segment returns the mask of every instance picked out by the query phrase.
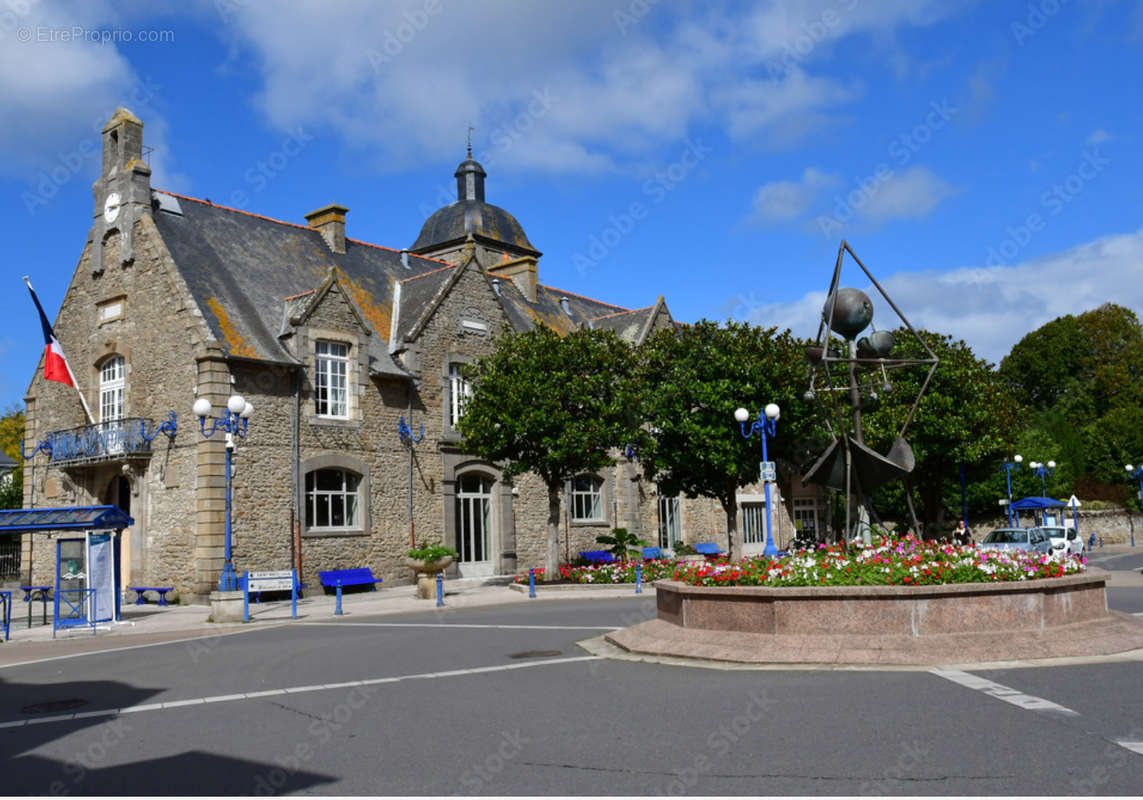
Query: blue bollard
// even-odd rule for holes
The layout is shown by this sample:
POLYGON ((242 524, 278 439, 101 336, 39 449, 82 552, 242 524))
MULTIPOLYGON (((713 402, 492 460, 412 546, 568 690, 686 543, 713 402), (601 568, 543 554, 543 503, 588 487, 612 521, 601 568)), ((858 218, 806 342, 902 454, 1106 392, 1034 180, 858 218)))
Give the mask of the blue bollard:
POLYGON ((1090 535, 1088 545, 1088 549, 1094 549, 1096 545, 1096 536, 1094 532, 1090 535))
POLYGON ((249 571, 244 571, 243 596, 243 622, 250 622, 249 613, 249 571))
POLYGON ((443 599, 443 575, 439 571, 436 576, 436 589, 437 599, 436 606, 439 607, 444 606, 443 599))
POLYGON ((1099 537, 1099 548, 1103 549, 1103 541, 1102 537, 1103 536, 1099 537))
POLYGON ((343 615, 342 606, 342 589, 341 580, 339 579, 336 584, 336 604, 334 612, 335 615, 343 615))
POLYGON ((641 585, 642 581, 642 563, 636 565, 636 578, 635 593, 642 593, 641 585))
POLYGON ((297 607, 298 585, 297 572, 296 569, 292 571, 292 602, 291 615, 293 619, 297 619, 297 607))
POLYGON ((529 598, 536 598, 535 587, 535 572, 534 568, 529 568, 529 598))

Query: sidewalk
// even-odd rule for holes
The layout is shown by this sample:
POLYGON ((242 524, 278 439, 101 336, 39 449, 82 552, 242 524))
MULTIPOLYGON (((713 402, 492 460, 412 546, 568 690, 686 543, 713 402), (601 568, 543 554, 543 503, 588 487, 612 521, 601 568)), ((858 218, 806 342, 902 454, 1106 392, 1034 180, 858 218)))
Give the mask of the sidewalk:
MULTIPOLYGON (((52 638, 51 603, 48 609, 48 624, 43 624, 40 602, 33 603, 32 627, 28 628, 27 606, 19 600, 17 591, 10 629, 10 641, 0 644, 0 667, 40 659, 128 648, 151 644, 242 633, 292 623, 290 600, 249 604, 251 623, 208 623, 209 605, 136 605, 126 602, 121 608, 121 622, 99 624, 94 635, 89 627, 60 631, 52 638)), ((336 599, 333 594, 298 599, 296 622, 346 622, 367 617, 534 602, 523 592, 511 589, 506 578, 488 579, 458 579, 445 581, 444 607, 438 608, 435 599, 424 600, 416 597, 414 585, 408 584, 364 592, 342 593, 342 616, 334 615, 336 599)), ((610 595, 627 596, 632 594, 633 587, 617 587, 610 595)), ((536 599, 569 598, 569 593, 545 593, 536 599)))

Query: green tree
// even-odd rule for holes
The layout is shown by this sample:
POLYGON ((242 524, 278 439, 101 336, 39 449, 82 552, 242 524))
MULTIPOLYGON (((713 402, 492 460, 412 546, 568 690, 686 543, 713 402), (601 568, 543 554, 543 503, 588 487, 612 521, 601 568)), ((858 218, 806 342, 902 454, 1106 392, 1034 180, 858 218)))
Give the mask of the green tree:
POLYGON ((594 473, 616 462, 613 453, 638 437, 638 411, 630 379, 633 355, 630 347, 609 331, 577 330, 562 337, 542 324, 527 333, 504 333, 498 338, 496 350, 465 368, 474 391, 458 424, 468 450, 500 465, 506 478, 534 471, 547 486, 549 511, 545 580, 558 578, 560 499, 566 482, 583 473, 594 473))
POLYGON ((798 448, 815 425, 801 396, 805 389, 805 361, 801 345, 787 332, 732 322, 721 325, 703 319, 696 324, 659 332, 644 343, 639 352, 637 375, 644 392, 643 405, 650 437, 638 455, 647 478, 660 484, 662 493, 717 498, 727 515, 731 559, 742 557, 742 537, 738 529, 736 496, 738 487, 757 480, 761 450, 758 433, 745 440, 733 415, 737 407, 746 407, 753 416, 767 403, 777 403, 782 410, 776 437, 767 442, 769 459, 789 463, 799 461, 798 448))
POLYGON ((23 489, 22 484, 23 460, 20 454, 20 445, 24 437, 25 423, 24 411, 11 406, 0 417, 0 449, 17 463, 11 482, 0 486, 0 509, 22 508, 23 504, 23 489))
MULTIPOLYGON (((1024 411, 988 362, 977 358, 963 341, 954 341, 948 336, 919 329, 918 333, 940 360, 905 437, 913 449, 917 465, 905 481, 920 501, 918 512, 924 522, 943 525, 944 509, 959 507, 960 463, 964 462, 966 480, 993 479, 997 460, 1009 452, 1022 425, 1024 411)), ((919 368, 891 371, 892 391, 882 397, 881 412, 870 416, 865 432, 867 445, 886 453, 916 397, 927 370, 919 368)), ((926 353, 908 330, 898 329, 893 354, 895 358, 925 357, 926 353)), ((880 501, 894 496, 892 490, 878 496, 880 501)), ((904 517, 905 508, 896 508, 893 513, 904 517)))

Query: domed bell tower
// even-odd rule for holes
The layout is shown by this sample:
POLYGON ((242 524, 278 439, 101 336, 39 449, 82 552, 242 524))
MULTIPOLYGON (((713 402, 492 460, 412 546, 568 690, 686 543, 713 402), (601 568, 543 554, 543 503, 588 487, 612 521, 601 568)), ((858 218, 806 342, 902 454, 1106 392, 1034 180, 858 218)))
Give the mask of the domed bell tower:
POLYGON ((151 213, 151 169, 143 162, 142 123, 130 110, 119 107, 102 130, 102 164, 100 176, 93 185, 94 207, 94 222, 90 237, 93 246, 91 264, 92 275, 100 275, 109 265, 106 250, 113 235, 119 233, 118 262, 123 267, 134 261, 133 227, 143 214, 151 213))

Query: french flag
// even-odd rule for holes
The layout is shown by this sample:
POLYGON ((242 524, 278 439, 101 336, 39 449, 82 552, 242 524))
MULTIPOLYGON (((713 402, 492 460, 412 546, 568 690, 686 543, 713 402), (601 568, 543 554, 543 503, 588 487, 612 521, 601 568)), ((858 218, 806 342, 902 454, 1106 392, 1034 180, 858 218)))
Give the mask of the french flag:
POLYGON ((55 335, 35 292, 30 283, 25 277, 33 301, 37 309, 42 327, 45 342, 44 361, 44 379, 58 382, 74 387, 64 353, 55 335))

